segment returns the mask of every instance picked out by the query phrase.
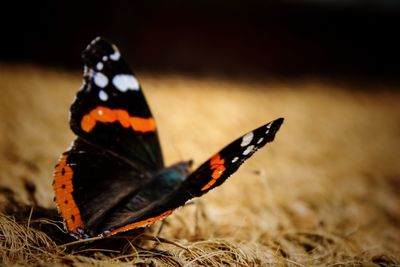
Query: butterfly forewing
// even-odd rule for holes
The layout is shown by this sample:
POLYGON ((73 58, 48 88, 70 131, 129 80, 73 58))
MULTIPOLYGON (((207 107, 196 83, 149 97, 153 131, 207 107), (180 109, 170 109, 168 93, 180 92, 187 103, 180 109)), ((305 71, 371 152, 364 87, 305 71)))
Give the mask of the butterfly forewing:
POLYGON ((235 140, 217 153, 210 159, 204 163, 196 170, 183 182, 181 190, 184 190, 193 196, 200 196, 212 189, 220 185, 239 168, 242 163, 249 158, 259 149, 274 140, 276 134, 283 122, 283 118, 279 118, 252 131, 235 140))
POLYGON ((132 162, 142 167, 154 170, 158 170, 163 167, 163 160, 157 132, 156 124, 138 81, 121 55, 117 47, 100 38, 96 38, 84 51, 82 55, 84 65, 84 82, 82 88, 78 93, 74 102, 71 107, 70 125, 72 130, 80 137, 87 142, 119 157, 132 162))

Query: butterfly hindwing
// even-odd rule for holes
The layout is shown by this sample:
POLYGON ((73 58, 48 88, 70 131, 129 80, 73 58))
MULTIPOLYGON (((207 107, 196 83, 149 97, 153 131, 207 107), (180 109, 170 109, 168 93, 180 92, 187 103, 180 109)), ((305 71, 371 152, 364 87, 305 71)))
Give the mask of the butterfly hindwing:
POLYGON ((55 198, 56 203, 68 229, 75 236, 81 238, 91 236, 97 236, 103 232, 108 221, 113 220, 114 211, 134 197, 141 188, 151 177, 150 173, 143 172, 134 168, 126 162, 122 161, 110 154, 108 154, 78 138, 74 142, 70 150, 64 153, 60 159, 55 171, 54 182, 53 186, 56 193, 55 198))
POLYGON ((71 107, 70 124, 74 133, 89 143, 108 151, 123 159, 134 162, 144 168, 156 170, 163 167, 163 160, 155 122, 138 81, 121 55, 117 47, 100 38, 96 38, 87 46, 82 55, 84 66, 84 83, 71 107))

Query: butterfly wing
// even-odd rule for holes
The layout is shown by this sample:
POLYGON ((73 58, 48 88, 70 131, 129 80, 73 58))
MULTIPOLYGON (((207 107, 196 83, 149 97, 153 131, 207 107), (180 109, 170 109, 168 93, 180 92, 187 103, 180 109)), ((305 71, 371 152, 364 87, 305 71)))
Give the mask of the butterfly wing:
POLYGON ((113 154, 122 160, 133 163, 137 166, 146 169, 157 170, 163 168, 163 159, 154 119, 142 91, 138 81, 121 55, 117 47, 100 38, 96 38, 87 46, 82 55, 84 66, 84 81, 82 89, 78 92, 75 100, 71 107, 70 120, 70 126, 74 133, 87 142, 113 154))
MULTIPOLYGON (((280 128, 284 120, 283 118, 279 118, 250 132, 235 140, 213 156, 213 157, 204 163, 187 178, 182 184, 180 191, 189 197, 198 197, 220 185, 235 172, 239 169, 239 167, 259 149, 268 143, 273 141, 277 132, 280 128)), ((181 194, 178 191, 177 195, 181 194)))
POLYGON ((160 219, 164 218, 169 215, 177 208, 183 205, 189 200, 195 197, 199 197, 225 182, 234 172, 236 172, 243 162, 253 155, 259 148, 274 140, 276 134, 283 122, 283 118, 279 118, 248 133, 234 141, 228 145, 204 163, 192 173, 171 193, 151 203, 141 210, 135 213, 132 213, 132 217, 109 229, 104 235, 112 235, 121 232, 149 225, 160 219))
POLYGON ((233 142, 212 157, 187 177, 187 169, 190 163, 180 163, 174 167, 165 169, 154 119, 146 102, 138 82, 121 56, 117 48, 102 39, 96 38, 86 49, 83 54, 83 60, 85 64, 84 84, 71 107, 70 125, 77 138, 70 149, 62 155, 55 169, 54 179, 55 201, 70 233, 79 238, 101 235, 106 236, 148 225, 171 214, 173 210, 183 205, 192 198, 200 196, 223 183, 248 158, 258 149, 273 140, 284 119, 276 120, 252 131, 233 142))
POLYGON ((53 187, 55 191, 55 199, 58 209, 64 220, 66 227, 71 234, 78 238, 86 238, 92 236, 96 236, 102 233, 103 226, 106 221, 113 217, 113 211, 131 199, 151 177, 150 173, 142 172, 134 168, 126 162, 118 159, 111 154, 107 153, 96 147, 89 144, 80 138, 77 138, 74 142, 70 150, 64 152, 55 168, 53 187))
POLYGON ((103 224, 110 218, 117 207, 132 198, 151 177, 163 167, 163 160, 154 119, 143 94, 139 83, 115 46, 100 38, 95 38, 82 54, 84 65, 84 83, 82 88, 78 93, 71 107, 70 120, 71 129, 78 137, 69 150, 62 155, 55 169, 53 187, 55 191, 55 200, 67 228, 71 234, 79 238, 99 235, 104 227, 103 224))

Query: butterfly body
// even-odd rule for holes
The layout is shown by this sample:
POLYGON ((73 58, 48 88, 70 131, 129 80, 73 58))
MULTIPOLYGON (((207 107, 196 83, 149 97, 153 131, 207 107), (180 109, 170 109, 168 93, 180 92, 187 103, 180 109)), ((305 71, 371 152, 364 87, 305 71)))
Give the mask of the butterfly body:
POLYGON ((176 209, 194 197, 199 197, 223 183, 248 158, 259 148, 272 141, 284 119, 279 119, 262 126, 237 139, 214 155, 194 171, 190 173, 191 161, 185 161, 166 167, 163 160, 156 124, 138 81, 116 47, 103 39, 97 38, 83 51, 84 73, 84 82, 71 107, 70 120, 70 127, 77 137, 70 148, 63 153, 55 169, 53 187, 55 191, 55 201, 69 233, 77 238, 86 238, 96 236, 107 236, 149 225, 168 216, 176 209))

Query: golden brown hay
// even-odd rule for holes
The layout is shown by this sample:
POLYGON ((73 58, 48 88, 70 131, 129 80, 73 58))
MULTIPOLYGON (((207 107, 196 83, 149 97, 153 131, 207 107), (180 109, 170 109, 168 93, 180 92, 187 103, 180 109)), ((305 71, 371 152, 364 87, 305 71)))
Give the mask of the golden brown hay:
POLYGON ((345 85, 331 85, 310 79, 299 82, 280 83, 260 80, 216 78, 197 78, 174 75, 139 74, 149 103, 157 120, 165 158, 168 164, 184 159, 193 158, 197 166, 227 143, 249 130, 280 116, 286 119, 274 142, 261 150, 222 186, 179 210, 167 219, 160 236, 155 236, 161 222, 148 229, 88 243, 76 242, 64 233, 52 199, 52 171, 58 157, 74 138, 68 127, 68 108, 81 82, 80 74, 50 70, 29 66, 0 65, 0 132, 0 204, 0 254, 3 265, 60 266, 252 266, 394 266, 400 264, 400 93, 392 88, 373 86, 366 90, 345 85))

